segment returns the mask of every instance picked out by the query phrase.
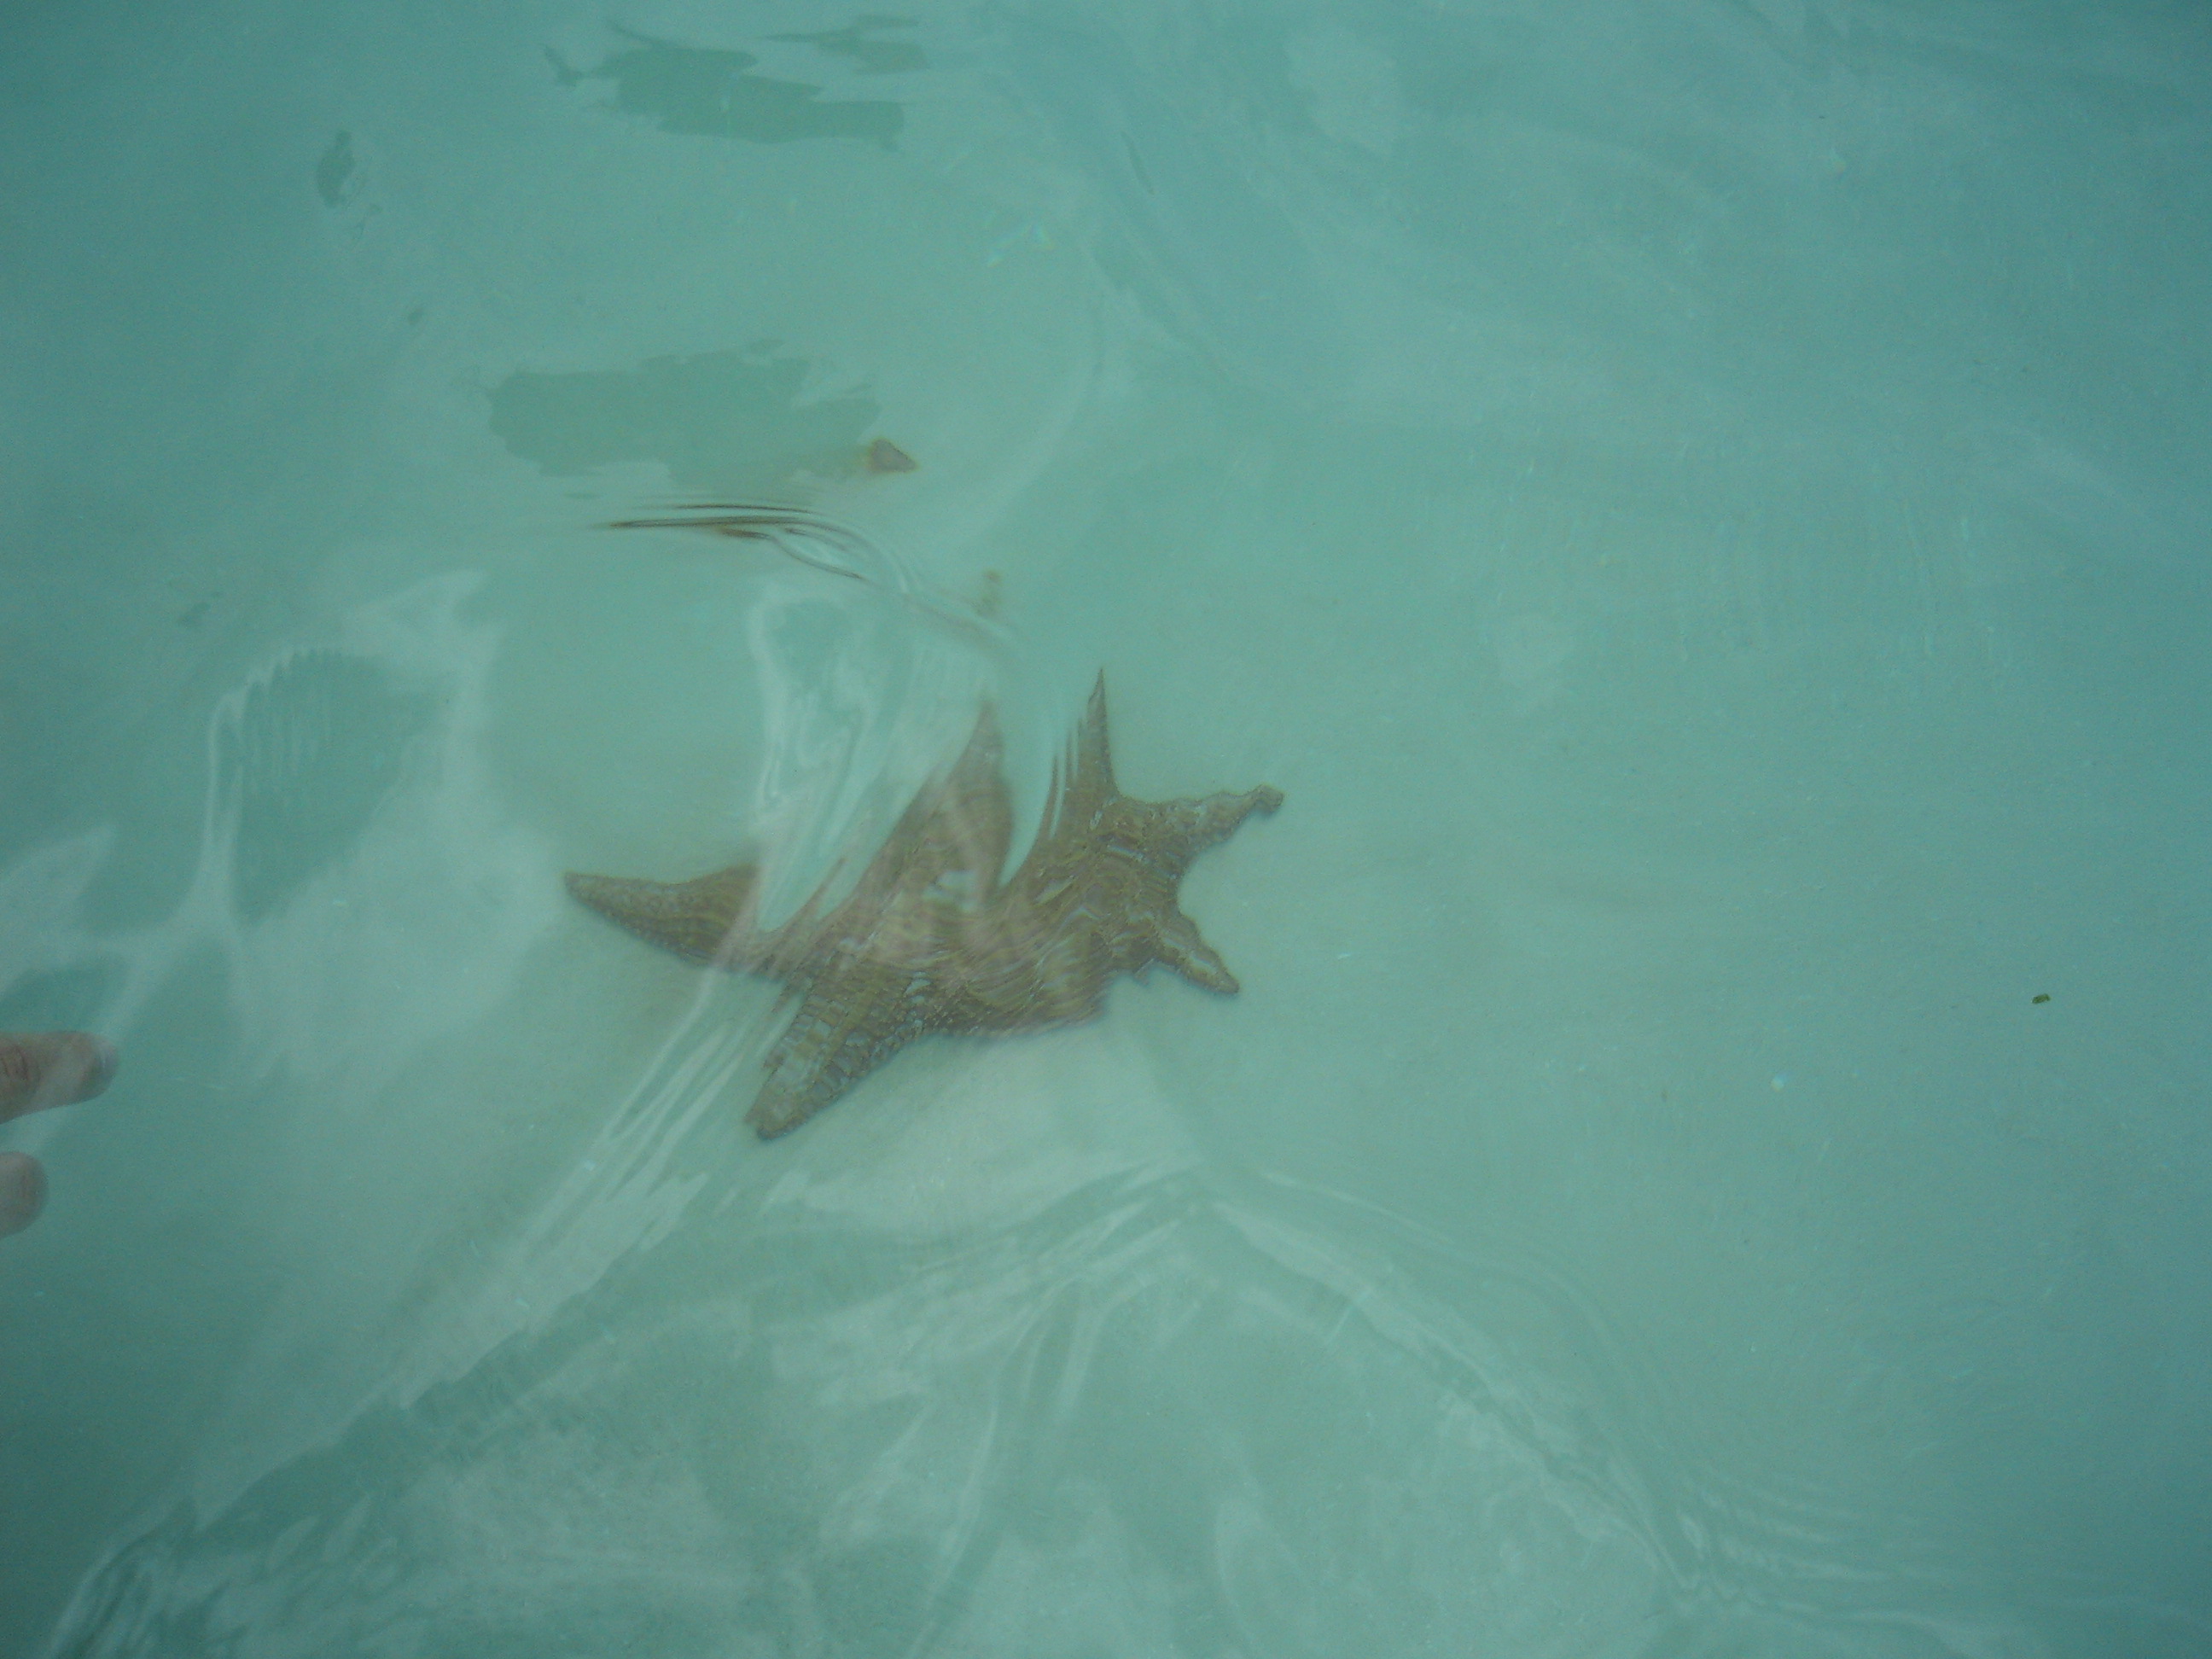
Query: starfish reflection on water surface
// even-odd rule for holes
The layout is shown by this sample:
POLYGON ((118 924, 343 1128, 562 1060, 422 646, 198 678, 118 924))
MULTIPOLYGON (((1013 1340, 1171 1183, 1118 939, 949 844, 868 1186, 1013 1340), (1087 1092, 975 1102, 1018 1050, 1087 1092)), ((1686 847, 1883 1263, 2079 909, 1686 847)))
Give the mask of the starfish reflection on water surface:
POLYGON ((1238 982, 1177 904, 1177 884, 1198 854, 1231 834, 1252 811, 1273 812, 1283 796, 1272 787, 1155 804, 1121 794, 1112 775, 1102 674, 1066 760, 1056 767, 1042 831, 1017 871, 1000 881, 1012 825, 996 719, 987 704, 959 760, 914 799, 849 895, 823 915, 820 892, 778 928, 757 928, 757 866, 742 864, 684 883, 665 884, 571 872, 567 882, 574 896, 648 940, 691 960, 781 978, 799 1009, 764 1061, 767 1078, 747 1117, 763 1139, 785 1133, 829 1104, 908 1042, 933 1032, 994 1034, 1079 1024, 1099 1013, 1110 978, 1162 962, 1201 987, 1234 994, 1238 982))

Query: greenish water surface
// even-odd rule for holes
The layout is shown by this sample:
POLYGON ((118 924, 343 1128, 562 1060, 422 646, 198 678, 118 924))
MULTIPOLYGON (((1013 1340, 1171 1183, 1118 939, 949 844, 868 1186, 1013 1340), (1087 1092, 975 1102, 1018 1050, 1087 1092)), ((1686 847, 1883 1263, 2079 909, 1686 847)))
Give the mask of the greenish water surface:
POLYGON ((2212 38, 2190 7, 1768 0, 933 5, 893 14, 788 4, 98 4, 21 11, 0 63, 0 1030, 93 1029, 124 1054, 106 1097, 0 1128, 50 1174, 46 1213, 0 1247, 0 1656, 1277 1658, 1449 1655, 2061 1659, 2212 1652, 2212 1084, 2206 1060, 2212 38), (1102 665, 1122 786, 1149 799, 1273 784, 1287 801, 1195 866, 1182 897, 1244 988, 1228 1000, 1157 971, 1079 1030, 916 1044, 786 1139, 744 1129, 775 989, 654 954, 567 898, 565 869, 686 878, 759 853, 779 911, 863 858, 993 699, 1024 836, 1102 665), (868 540, 827 553, 602 525, 718 499, 811 506, 868 540))

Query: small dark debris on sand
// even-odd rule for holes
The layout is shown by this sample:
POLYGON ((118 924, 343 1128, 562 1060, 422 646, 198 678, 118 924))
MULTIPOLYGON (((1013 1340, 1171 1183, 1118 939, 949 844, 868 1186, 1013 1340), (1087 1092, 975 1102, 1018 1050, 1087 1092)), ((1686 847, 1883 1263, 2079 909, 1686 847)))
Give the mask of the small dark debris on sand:
POLYGON ((907 473, 918 470, 918 462, 887 438, 877 437, 868 447, 863 457, 863 466, 869 472, 878 474, 907 473))

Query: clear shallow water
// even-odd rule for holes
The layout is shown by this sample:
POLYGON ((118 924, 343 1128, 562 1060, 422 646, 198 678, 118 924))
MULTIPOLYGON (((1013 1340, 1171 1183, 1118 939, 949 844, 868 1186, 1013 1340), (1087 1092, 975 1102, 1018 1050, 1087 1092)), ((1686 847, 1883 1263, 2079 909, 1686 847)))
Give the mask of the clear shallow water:
POLYGON ((1774 4, 928 9, 896 23, 824 8, 76 9, 18 21, 4 65, 0 684, 0 1028, 86 1025, 125 1052, 107 1098, 0 1131, 51 1170, 48 1213, 0 1254, 0 1652, 31 1654, 2194 1654, 2208 1650, 2204 498, 2207 41, 2185 9, 1774 4), (1184 894, 1246 989, 1225 1003, 1159 975, 1078 1032, 913 1048, 798 1136, 763 1146, 738 1122, 773 991, 693 975, 571 907, 563 868, 688 876, 765 839, 784 903, 872 836, 995 696, 1025 811, 1101 663, 1124 785, 1152 797, 1273 782, 1289 803, 1199 864, 1184 894), (739 493, 815 501, 891 549, 907 598, 736 546, 592 528, 663 503, 739 493), (999 631, 945 627, 992 572, 999 631), (921 462, 905 476, 859 469, 876 434, 921 462))

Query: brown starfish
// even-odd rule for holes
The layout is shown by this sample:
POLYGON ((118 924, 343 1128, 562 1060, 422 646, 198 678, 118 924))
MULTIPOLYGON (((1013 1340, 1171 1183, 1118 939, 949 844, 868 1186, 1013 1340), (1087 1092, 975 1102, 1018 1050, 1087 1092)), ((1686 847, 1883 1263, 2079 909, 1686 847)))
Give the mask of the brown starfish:
POLYGON ((566 879, 574 896, 648 940, 691 960, 779 977, 798 1011, 763 1062, 768 1076, 747 1116, 764 1139, 791 1131, 908 1042, 931 1032, 1006 1032, 1082 1023, 1097 1014, 1115 973, 1139 974, 1157 959, 1206 988, 1234 994, 1239 984, 1177 903, 1177 884, 1193 860, 1256 811, 1273 812, 1283 796, 1272 787, 1155 804, 1122 795, 1112 778, 1103 673, 1065 762, 1056 765, 1043 830, 1016 872, 1000 882, 1012 826, 996 717, 987 704, 959 760, 911 803, 850 894, 823 915, 820 891, 780 927, 757 928, 757 866, 738 865, 685 883, 665 884, 571 872, 566 879))

